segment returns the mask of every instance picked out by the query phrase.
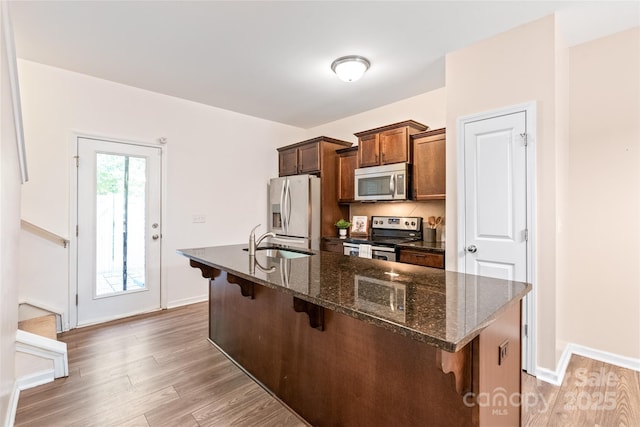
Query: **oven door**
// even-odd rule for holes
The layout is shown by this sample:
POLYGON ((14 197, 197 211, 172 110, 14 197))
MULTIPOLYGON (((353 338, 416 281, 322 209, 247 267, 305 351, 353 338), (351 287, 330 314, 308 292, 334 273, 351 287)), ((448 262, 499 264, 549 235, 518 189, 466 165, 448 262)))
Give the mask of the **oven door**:
MULTIPOLYGON (((371 251, 371 259, 375 259, 391 261, 396 261, 396 254, 394 248, 386 247, 382 247, 372 246, 371 251)), ((359 257, 359 245, 355 243, 346 243, 346 241, 343 245, 343 251, 344 255, 354 256, 359 257)))

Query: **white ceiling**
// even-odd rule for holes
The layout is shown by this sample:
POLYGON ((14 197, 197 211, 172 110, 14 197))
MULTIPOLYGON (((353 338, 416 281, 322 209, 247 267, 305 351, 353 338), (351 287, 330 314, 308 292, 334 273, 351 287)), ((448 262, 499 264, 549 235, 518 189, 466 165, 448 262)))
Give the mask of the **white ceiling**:
POLYGON ((10 4, 18 57, 25 59, 302 128, 313 127, 444 86, 444 54, 562 9, 574 43, 597 36, 598 29, 605 21, 609 32, 638 25, 638 2, 562 2, 530 1, 403 2, 259 1, 254 2, 234 1, 14 1, 10 4), (349 54, 366 56, 373 64, 363 79, 354 83, 341 82, 330 70, 333 59, 349 54), (581 12, 580 22, 572 22, 573 10, 581 12), (584 17, 598 17, 591 22, 584 17))

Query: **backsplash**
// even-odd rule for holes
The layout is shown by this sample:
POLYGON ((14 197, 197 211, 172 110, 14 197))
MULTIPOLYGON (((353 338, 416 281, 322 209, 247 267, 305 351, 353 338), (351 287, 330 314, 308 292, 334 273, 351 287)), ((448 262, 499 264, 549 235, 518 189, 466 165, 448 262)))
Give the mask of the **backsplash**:
POLYGON ((364 203, 354 203, 350 204, 350 210, 349 214, 351 219, 354 215, 358 215, 370 217, 375 215, 380 216, 408 216, 423 217, 424 227, 427 228, 427 219, 430 215, 436 217, 440 216, 443 218, 442 223, 436 228, 436 241, 445 241, 446 235, 445 229, 446 223, 444 216, 445 214, 445 200, 436 200, 438 201, 416 202, 409 201, 403 202, 386 202, 364 203))

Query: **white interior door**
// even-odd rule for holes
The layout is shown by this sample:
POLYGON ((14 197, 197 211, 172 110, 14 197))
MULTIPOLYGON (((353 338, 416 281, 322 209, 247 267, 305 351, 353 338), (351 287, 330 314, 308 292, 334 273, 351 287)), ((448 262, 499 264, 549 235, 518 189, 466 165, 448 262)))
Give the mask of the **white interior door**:
POLYGON ((526 149, 524 136, 526 132, 526 119, 524 111, 469 123, 464 128, 465 172, 465 272, 472 274, 527 282, 527 222, 526 149))
MULTIPOLYGON (((528 172, 532 162, 528 157, 527 130, 527 113, 534 117, 534 107, 528 106, 522 109, 518 108, 509 112, 463 121, 462 148, 464 152, 464 232, 461 240, 463 259, 462 264, 466 273, 532 283, 531 263, 532 254, 528 228, 531 223, 530 212, 532 201, 528 172)), ((534 299, 529 294, 523 301, 522 367, 535 375, 535 346, 529 324, 533 325, 534 299)))
POLYGON ((150 311, 160 309, 161 197, 161 149, 152 147, 86 138, 77 138, 78 168, 77 208, 78 228, 77 293, 77 318, 79 326, 96 323, 150 311))

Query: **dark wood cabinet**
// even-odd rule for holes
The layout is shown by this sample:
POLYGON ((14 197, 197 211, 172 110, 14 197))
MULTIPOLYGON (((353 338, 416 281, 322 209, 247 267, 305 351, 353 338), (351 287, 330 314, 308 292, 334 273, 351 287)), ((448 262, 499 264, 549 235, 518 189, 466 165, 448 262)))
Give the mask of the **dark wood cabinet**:
POLYGON ((344 252, 343 246, 343 242, 341 240, 329 239, 322 239, 321 246, 321 250, 343 254, 344 252))
POLYGON ((285 147, 278 149, 279 153, 279 176, 285 176, 301 174, 308 174, 319 173, 321 169, 320 154, 320 142, 316 141, 293 146, 285 147))
POLYGON ((409 152, 410 152, 408 127, 403 127, 382 132, 379 135, 379 144, 380 148, 381 164, 388 164, 406 162, 410 162, 409 152))
POLYGON ((413 155, 413 181, 412 188, 414 200, 437 200, 446 198, 446 132, 444 128, 420 133, 412 135, 413 155))
POLYGON ((355 189, 354 174, 355 170, 358 166, 358 160, 357 156, 358 152, 358 146, 345 149, 337 150, 338 158, 338 180, 339 184, 338 191, 338 200, 341 204, 355 201, 355 189))
POLYGON ((299 174, 308 174, 316 172, 320 172, 321 168, 320 157, 320 143, 312 143, 305 145, 301 146, 298 150, 298 161, 299 163, 298 168, 299 174))
POLYGON ((399 252, 399 260, 400 262, 429 267, 444 269, 444 253, 440 253, 407 249, 401 248, 399 252))
POLYGON ((310 174, 317 175, 321 180, 321 237, 330 236, 336 236, 335 222, 348 216, 348 210, 346 206, 341 206, 338 202, 339 186, 338 155, 335 150, 351 147, 352 143, 323 136, 278 148, 279 160, 279 176, 285 176, 303 174, 310 174))
POLYGON ((358 151, 359 163, 360 167, 366 167, 379 165, 379 140, 377 134, 373 134, 371 135, 367 135, 359 138, 359 147, 358 151))
POLYGON ((419 123, 412 120, 402 122, 357 133, 355 134, 359 139, 359 147, 358 151, 359 167, 365 167, 396 163, 408 162, 412 162, 410 139, 411 135, 427 130, 428 126, 419 123))
POLYGON ((294 175, 298 173, 298 148, 291 148, 279 152, 279 176, 285 176, 294 175))

